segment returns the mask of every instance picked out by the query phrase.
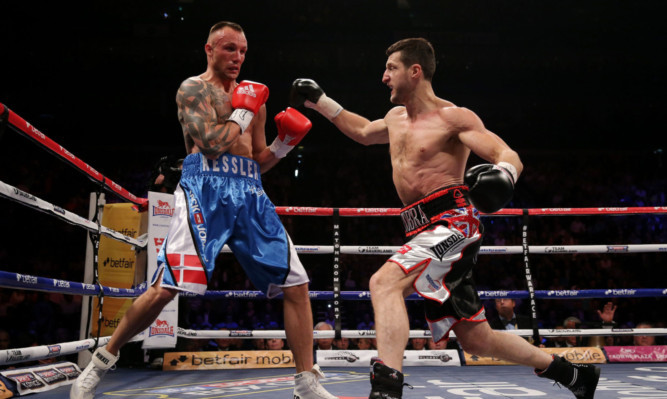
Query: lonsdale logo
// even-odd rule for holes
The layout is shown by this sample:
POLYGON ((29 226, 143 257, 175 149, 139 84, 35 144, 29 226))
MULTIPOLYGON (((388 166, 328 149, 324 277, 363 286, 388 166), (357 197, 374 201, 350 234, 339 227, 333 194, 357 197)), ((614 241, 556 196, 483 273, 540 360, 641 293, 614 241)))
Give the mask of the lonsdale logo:
POLYGON ((168 202, 159 200, 156 202, 158 202, 157 206, 152 206, 153 212, 153 216, 165 216, 172 217, 174 212, 174 209, 170 206, 168 202))
POLYGON ((440 261, 441 261, 450 248, 451 248, 464 239, 463 235, 457 234, 453 234, 445 239, 429 249, 436 255, 440 261))
POLYGON ((155 326, 151 326, 149 329, 149 336, 165 335, 172 336, 174 335, 174 327, 169 325, 169 323, 165 320, 156 319, 155 326))

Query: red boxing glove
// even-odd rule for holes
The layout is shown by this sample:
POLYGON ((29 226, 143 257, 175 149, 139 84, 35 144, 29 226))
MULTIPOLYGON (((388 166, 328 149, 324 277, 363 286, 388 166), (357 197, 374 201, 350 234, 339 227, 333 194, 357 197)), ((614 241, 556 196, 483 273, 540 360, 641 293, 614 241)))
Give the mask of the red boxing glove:
POLYGON ((278 135, 269 148, 277 158, 282 158, 297 145, 312 127, 311 121, 297 110, 289 107, 285 110, 276 115, 274 119, 278 130, 278 135))
POLYGON ((241 134, 245 131, 254 116, 263 104, 267 101, 269 94, 268 87, 260 83, 244 80, 236 87, 233 93, 231 104, 234 109, 228 120, 237 123, 241 128, 241 134))

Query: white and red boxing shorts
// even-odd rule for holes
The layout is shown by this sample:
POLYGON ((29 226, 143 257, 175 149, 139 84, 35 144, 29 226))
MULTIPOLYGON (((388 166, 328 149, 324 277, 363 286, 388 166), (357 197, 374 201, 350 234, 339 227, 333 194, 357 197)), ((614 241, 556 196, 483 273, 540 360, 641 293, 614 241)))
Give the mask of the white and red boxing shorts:
POLYGON ((467 185, 443 187, 402 210, 401 217, 408 237, 413 237, 388 260, 397 264, 406 274, 425 265, 413 283, 413 287, 418 294, 426 299, 425 304, 426 317, 435 343, 448 338, 449 332, 454 325, 462 320, 480 322, 486 320, 484 309, 472 279, 472 267, 476 262, 482 238, 483 228, 478 211, 470 204, 467 185))

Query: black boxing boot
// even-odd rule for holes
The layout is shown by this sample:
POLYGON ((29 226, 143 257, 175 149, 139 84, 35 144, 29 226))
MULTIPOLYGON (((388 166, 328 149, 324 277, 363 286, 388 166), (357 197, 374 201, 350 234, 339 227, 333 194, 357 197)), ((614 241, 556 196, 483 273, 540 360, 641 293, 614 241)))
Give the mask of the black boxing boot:
POLYGON ((408 385, 403 383, 404 378, 403 373, 395 369, 389 367, 384 364, 381 359, 374 357, 371 360, 370 380, 371 378, 371 392, 368 399, 401 399, 403 385, 408 385))
POLYGON ((558 356, 553 355, 553 361, 546 370, 539 370, 535 369, 535 372, 539 377, 551 379, 565 386, 572 391, 576 398, 583 399, 593 399, 600 375, 600 369, 592 364, 574 364, 558 356))

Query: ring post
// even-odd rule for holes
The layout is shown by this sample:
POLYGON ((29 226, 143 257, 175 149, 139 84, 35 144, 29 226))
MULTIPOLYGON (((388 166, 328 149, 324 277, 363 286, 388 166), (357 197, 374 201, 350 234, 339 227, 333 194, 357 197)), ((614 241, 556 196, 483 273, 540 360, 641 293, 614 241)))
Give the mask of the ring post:
POLYGON ((1 103, 0 104, 0 140, 2 140, 7 124, 9 112, 8 108, 1 103))
POLYGON ((532 273, 530 268, 529 259, 528 231, 529 217, 528 209, 523 209, 522 228, 522 236, 523 258, 525 269, 525 274, 529 296, 530 306, 531 310, 530 314, 533 333, 533 344, 539 347, 540 341, 535 298, 535 294, 532 277, 532 273))
POLYGON ((338 208, 334 208, 333 213, 333 299, 334 301, 335 339, 340 339, 342 327, 340 309, 340 247, 340 217, 338 208))

